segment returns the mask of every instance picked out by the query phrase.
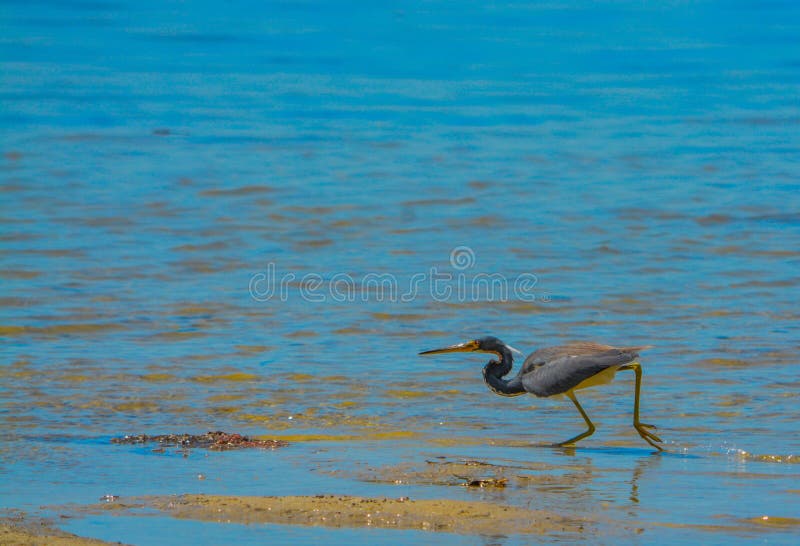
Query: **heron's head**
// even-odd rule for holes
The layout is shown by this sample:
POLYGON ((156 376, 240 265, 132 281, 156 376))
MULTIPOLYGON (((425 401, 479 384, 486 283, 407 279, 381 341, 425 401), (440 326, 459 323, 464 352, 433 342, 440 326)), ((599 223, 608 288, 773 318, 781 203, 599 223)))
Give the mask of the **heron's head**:
POLYGON ((438 349, 423 351, 418 354, 422 355, 461 352, 477 352, 503 354, 504 349, 521 354, 521 352, 506 344, 496 337, 490 336, 480 338, 438 349))

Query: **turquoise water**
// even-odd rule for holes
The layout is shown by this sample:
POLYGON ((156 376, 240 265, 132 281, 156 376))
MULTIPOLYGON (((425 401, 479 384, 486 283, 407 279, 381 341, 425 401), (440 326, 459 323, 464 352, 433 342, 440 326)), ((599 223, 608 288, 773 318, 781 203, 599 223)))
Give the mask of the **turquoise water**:
MULTIPOLYGON (((788 542, 796 528, 742 523, 761 516, 800 518, 798 456, 796 399, 800 280, 800 40, 800 8, 793 2, 553 2, 535 5, 468 2, 348 3, 64 2, 6 2, 0 9, 0 363, 1 369, 0 506, 36 513, 44 507, 93 503, 100 497, 196 492, 262 495, 327 493, 494 500, 591 518, 596 534, 549 538, 552 542, 788 542), (656 456, 631 428, 631 376, 581 396, 599 431, 571 453, 539 446, 578 434, 583 424, 568 400, 495 397, 481 382, 482 357, 416 357, 417 351, 493 334, 525 352, 567 340, 590 339, 621 345, 654 344, 644 355, 643 421, 657 423, 669 453, 656 456), (500 493, 431 483, 390 484, 365 478, 366 468, 418 465, 438 456, 543 465, 562 485, 517 480, 500 493), (154 454, 147 448, 110 445, 110 438, 124 434, 198 432, 218 429, 293 440, 291 447, 272 452, 154 454)), ((186 531, 199 541, 374 543, 526 543, 529 537, 463 537, 406 531, 243 526, 89 514, 63 523, 72 532, 135 544, 180 543, 186 531)))

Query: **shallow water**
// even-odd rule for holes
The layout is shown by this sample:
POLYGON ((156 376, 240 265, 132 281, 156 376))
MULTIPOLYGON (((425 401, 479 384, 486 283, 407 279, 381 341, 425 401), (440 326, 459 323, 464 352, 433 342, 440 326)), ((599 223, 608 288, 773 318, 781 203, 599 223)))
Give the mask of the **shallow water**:
MULTIPOLYGON (((555 2, 535 6, 413 2, 398 6, 318 3, 211 4, 47 1, 6 3, 0 11, 0 240, 0 389, 0 506, 36 513, 43 506, 93 503, 104 494, 127 496, 196 492, 259 495, 340 493, 438 498, 484 498, 587 517, 608 542, 787 542, 798 527, 753 523, 752 518, 798 518, 797 356, 800 320, 800 189, 797 158, 800 147, 800 9, 792 2, 704 2, 654 7, 635 2, 555 2), (572 339, 594 339, 621 345, 655 345, 641 356, 645 371, 642 419, 657 424, 669 453, 656 456, 631 428, 632 376, 581 395, 599 430, 572 452, 540 446, 578 434, 583 424, 568 400, 495 397, 482 385, 480 356, 417 357, 416 352, 491 333, 523 351, 572 339), (503 491, 377 479, 402 463, 421 468, 437 457, 508 461, 540 467, 536 479, 512 479, 503 491), (154 454, 146 447, 110 445, 111 436, 221 430, 291 440, 289 448, 264 452, 154 454)), ((158 543, 191 529, 214 543, 225 541, 427 542, 430 534, 406 531, 241 526, 87 514, 62 525, 75 533, 138 544, 158 543)), ((474 543, 525 543, 525 537, 471 537, 474 543)))

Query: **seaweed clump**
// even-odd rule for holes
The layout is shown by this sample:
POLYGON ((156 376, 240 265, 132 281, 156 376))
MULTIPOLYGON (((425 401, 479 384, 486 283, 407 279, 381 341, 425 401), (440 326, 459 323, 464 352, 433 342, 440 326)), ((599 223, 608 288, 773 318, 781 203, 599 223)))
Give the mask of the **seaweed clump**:
POLYGON ((127 435, 110 439, 111 443, 131 445, 153 443, 157 443, 160 449, 172 447, 184 449, 198 448, 219 451, 248 448, 274 449, 288 445, 285 441, 272 439, 268 440, 257 439, 236 433, 229 433, 221 431, 209 432, 197 435, 193 434, 137 435, 127 435))

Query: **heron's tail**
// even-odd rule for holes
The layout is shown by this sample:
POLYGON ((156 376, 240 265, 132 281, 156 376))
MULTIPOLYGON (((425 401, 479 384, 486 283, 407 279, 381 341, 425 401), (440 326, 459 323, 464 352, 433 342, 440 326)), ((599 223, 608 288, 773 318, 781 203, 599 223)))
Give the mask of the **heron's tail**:
POLYGON ((621 348, 622 351, 639 355, 638 354, 643 351, 655 347, 652 345, 647 345, 643 346, 639 346, 625 347, 621 348))

